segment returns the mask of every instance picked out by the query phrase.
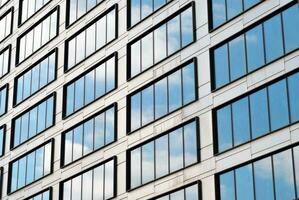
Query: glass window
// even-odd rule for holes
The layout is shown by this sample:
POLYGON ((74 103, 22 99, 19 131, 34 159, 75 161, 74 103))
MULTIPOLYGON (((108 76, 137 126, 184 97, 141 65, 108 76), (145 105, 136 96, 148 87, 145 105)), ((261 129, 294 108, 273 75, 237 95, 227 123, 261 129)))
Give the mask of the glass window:
POLYGON ((180 20, 179 16, 176 17, 170 20, 167 24, 167 28, 168 48, 168 55, 170 55, 179 50, 180 46, 180 31, 181 33, 180 26, 180 20))
POLYGON ((153 200, 200 200, 199 194, 199 187, 198 183, 194 183, 194 184, 188 186, 184 186, 183 188, 173 191, 169 192, 169 194, 163 195, 157 198, 150 199, 153 200))
POLYGON ((299 21, 299 10, 298 6, 292 6, 292 7, 288 9, 282 13, 283 21, 283 31, 284 35, 285 49, 286 53, 290 52, 298 48, 299 44, 299 38, 298 38, 296 33, 298 33, 299 32, 299 28, 297 25, 299 21))
MULTIPOLYGON (((72 152, 73 158, 72 156, 72 161, 74 161, 82 157, 83 153, 83 150, 87 149, 83 147, 83 125, 81 125, 72 130, 73 134, 73 141, 70 141, 73 148, 68 152, 72 152)), ((65 149, 65 152, 67 152, 67 149, 65 149)))
POLYGON ((137 187, 137 186, 141 185, 141 152, 141 148, 137 148, 133 150, 132 149, 130 156, 130 162, 131 166, 130 173, 131 174, 130 178, 131 182, 130 187, 133 188, 137 187))
POLYGON ((188 166, 193 164, 197 162, 198 161, 197 156, 198 149, 197 144, 198 142, 197 135, 193 133, 195 133, 197 128, 196 125, 196 123, 192 123, 187 125, 183 127, 184 139, 183 137, 184 145, 184 162, 185 166, 188 166))
POLYGON ((93 199, 96 200, 101 200, 103 199, 104 189, 104 167, 102 166, 98 166, 100 167, 96 167, 93 171, 94 182, 93 183, 93 199))
POLYGON ((11 35, 12 31, 12 22, 13 8, 11 8, 2 15, 0 17, 0 27, 2 27, 0 31, 0 42, 4 40, 10 35, 11 35))
POLYGON ((177 109, 182 106, 182 89, 181 70, 180 70, 168 76, 168 85, 169 103, 169 112, 170 112, 177 109))
POLYGON ((96 22, 96 49, 98 49, 104 46, 106 42, 106 35, 107 37, 106 28, 106 16, 103 17, 96 22))
POLYGON ((236 16, 241 13, 243 9, 243 5, 241 4, 243 4, 241 0, 226 0, 227 8, 226 6, 227 12, 227 16, 228 20, 236 16))
POLYGON ((153 88, 152 86, 142 91, 142 125, 144 125, 152 121, 153 121, 154 115, 154 111, 153 106, 154 108, 153 92, 153 88))
POLYGON ((159 138, 155 141, 155 162, 156 168, 155 166, 156 172, 156 178, 158 178, 168 174, 169 166, 168 159, 169 161, 168 155, 168 151, 169 147, 168 146, 168 135, 166 135, 159 138))
POLYGON ((151 142, 143 146, 142 147, 142 182, 143 184, 148 182, 154 179, 154 142, 151 142))
POLYGON ((182 47, 184 47, 191 43, 194 39, 194 37, 192 29, 193 29, 192 10, 190 9, 181 14, 181 27, 182 37, 181 35, 182 43, 182 47))
POLYGON ((141 54, 142 60, 142 70, 146 70, 148 68, 153 65, 153 54, 152 56, 153 51, 149 51, 153 49, 153 35, 154 34, 150 33, 141 40, 142 50, 141 54))
POLYGON ((212 0, 212 13, 213 17, 212 18, 213 24, 213 28, 215 28, 219 26, 225 22, 226 20, 226 6, 225 4, 226 0, 212 0))
POLYGON ((51 186, 50 188, 47 189, 43 191, 31 196, 31 197, 24 199, 27 200, 50 200, 50 190, 52 190, 51 186))
POLYGON ((194 69, 194 63, 190 64, 184 68, 183 68, 182 72, 183 90, 183 103, 184 105, 189 103, 196 99, 196 93, 197 87, 196 89, 195 81, 191 81, 195 79, 196 79, 196 75, 194 78, 195 73, 194 69))
POLYGON ((85 75, 85 84, 84 84, 85 86, 84 91, 86 91, 85 96, 85 103, 88 104, 92 102, 95 98, 95 93, 94 95, 95 90, 94 85, 95 87, 95 72, 94 70, 85 75))
MULTIPOLYGON (((163 25, 154 31, 154 39, 155 37, 154 44, 154 50, 155 48, 154 55, 154 62, 157 63, 167 56, 167 47, 166 40, 167 42, 166 35, 166 25, 163 25)), ((140 44, 137 41, 136 43, 132 45, 132 54, 137 55, 133 53, 138 53, 138 49, 135 50, 135 52, 133 48, 138 44, 140 44)), ((132 57, 132 64, 136 62, 137 63, 136 59, 140 58, 138 57, 140 56, 134 56, 136 57, 132 57)), ((134 75, 138 73, 132 73, 132 75, 134 75)), ((132 72, 133 72, 133 68, 132 67, 132 72)))
POLYGON ((116 25, 117 27, 116 20, 116 9, 115 9, 111 11, 107 14, 107 43, 110 42, 117 37, 116 34, 116 25))
POLYGON ((287 78, 288 82, 288 89, 289 97, 291 122, 294 122, 299 120, 299 92, 298 88, 299 82, 299 73, 297 73, 287 78))
POLYGON ((226 44, 214 50, 214 57, 215 75, 215 87, 218 88, 226 84, 230 81, 229 77, 230 77, 229 67, 228 58, 228 47, 226 44))
POLYGON ((24 23, 26 21, 41 9, 44 5, 50 1, 51 0, 37 0, 31 1, 25 0, 21 0, 21 8, 20 6, 21 11, 19 12, 23 13, 21 15, 21 19, 20 24, 24 23))
POLYGON ((7 84, 1 88, 0 89, 0 116, 4 115, 7 111, 7 98, 8 88, 8 84, 7 84))
POLYGON ((234 172, 232 171, 221 175, 220 176, 220 194, 221 200, 234 200, 235 198, 235 194, 234 177, 234 172))
POLYGON ((96 44, 95 39, 96 41, 96 32, 95 27, 96 29, 96 24, 93 24, 93 25, 88 28, 87 27, 86 34, 86 39, 87 37, 86 44, 86 56, 88 56, 92 54, 94 52, 95 52, 96 45, 94 44, 96 44))
POLYGON ((11 46, 8 46, 6 47, 2 50, 0 52, 0 79, 5 76, 5 75, 9 73, 10 69, 10 64, 11 50, 11 46))
POLYGON ((0 127, 0 157, 2 157, 4 155, 5 151, 5 128, 6 130, 5 126, 1 126, 3 127, 0 127))
POLYGON ((137 95, 132 96, 130 101, 131 101, 130 107, 131 107, 130 111, 131 119, 131 130, 134 130, 140 127, 141 125, 141 94, 139 93, 135 94, 137 95))
MULTIPOLYGON (((244 35, 242 35, 238 37, 230 42, 229 43, 229 52, 230 70, 230 74, 231 80, 235 80, 244 75, 245 73, 246 75, 246 65, 245 50, 245 46, 244 35)), ((232 1, 240 1, 238 0, 229 0, 232 1)))
MULTIPOLYGON (((132 44, 130 48, 131 52, 132 55, 135 55, 133 56, 131 56, 131 75, 134 76, 140 73, 141 69, 141 42, 139 41, 135 42, 137 43, 132 44)), ((157 52, 158 54, 158 51, 157 52)))
POLYGON ((66 133, 64 137, 65 137, 64 140, 64 145, 65 143, 64 149, 65 147, 64 156, 64 163, 66 163, 66 164, 71 162, 72 160, 72 153, 71 153, 72 151, 73 131, 69 131, 71 132, 66 133))
POLYGON ((222 152, 232 147, 233 147, 232 130, 231 110, 231 106, 227 106, 218 110, 217 111, 217 125, 218 147, 218 151, 222 152))
POLYGON ((183 140, 182 129, 179 129, 174 131, 169 134, 169 148, 170 154, 169 152, 170 160, 170 172, 176 171, 182 168, 183 168, 184 163, 183 162, 183 140))
POLYGON ((235 170, 236 186, 236 195, 238 200, 240 199, 245 200, 254 200, 254 196, 253 173, 252 164, 249 164, 235 170))
MULTIPOLYGON (((168 103, 167 86, 167 78, 163 78, 162 80, 158 81, 155 85, 155 118, 159 118, 167 114, 168 110, 168 106, 167 101, 168 103)), ((192 82, 191 80, 190 82, 192 82)))
POLYGON ((244 2, 244 6, 245 10, 246 10, 252 7, 258 3, 262 1, 263 0, 243 0, 244 2))
POLYGON ((94 136, 93 138, 94 132, 94 120, 92 119, 84 123, 84 152, 83 154, 85 155, 91 152, 92 152, 93 148, 93 144, 94 136))

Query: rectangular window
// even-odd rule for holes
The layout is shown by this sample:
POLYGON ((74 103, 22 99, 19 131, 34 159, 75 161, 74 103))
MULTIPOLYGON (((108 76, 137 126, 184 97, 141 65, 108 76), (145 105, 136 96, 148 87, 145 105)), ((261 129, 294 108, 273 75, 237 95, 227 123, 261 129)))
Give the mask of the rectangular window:
POLYGON ((54 139, 52 139, 33 149, 25 154, 19 157, 13 161, 9 163, 8 180, 8 194, 15 192, 43 178, 53 172, 53 151, 54 139))
POLYGON ((53 82, 56 78, 57 74, 57 53, 58 49, 57 48, 52 51, 39 60, 30 67, 15 78, 14 83, 14 106, 19 104, 21 103, 30 97, 35 94, 46 86, 53 82))
POLYGON ((10 0, 0 0, 0 8, 1 8, 10 0))
POLYGON ((2 78, 9 73, 10 69, 11 51, 11 45, 8 46, 4 48, 4 49, 0 51, 0 79, 2 78))
POLYGON ((173 70, 157 80, 153 81, 137 91, 129 95, 128 98, 129 109, 127 110, 128 114, 129 123, 127 132, 129 133, 136 130, 141 128, 171 113, 189 104, 197 99, 196 62, 196 58, 190 60, 178 67, 178 69, 173 70))
POLYGON ((20 10, 19 13, 19 17, 18 21, 19 25, 20 25, 27 21, 27 20, 33 16, 47 4, 52 0, 20 0, 19 5, 20 10))
POLYGON ((210 22, 209 27, 210 25, 210 30, 214 29, 228 22, 229 21, 245 12, 261 2, 265 1, 263 0, 210 0, 212 1, 208 1, 209 5, 209 13, 211 13, 210 22))
POLYGON ((31 196, 23 200, 52 200, 52 187, 51 187, 49 188, 48 188, 31 196))
POLYGON ((55 113, 56 97, 56 93, 52 93, 44 99, 40 101, 35 105, 26 110, 22 113, 16 117, 12 119, 12 126, 11 145, 11 149, 16 147, 31 139, 37 135, 48 129, 53 126, 54 126, 55 122, 55 113))
POLYGON ((189 184, 174 190, 158 196, 150 199, 151 200, 201 200, 201 185, 199 181, 198 182, 189 184))
POLYGON ((117 122, 116 123, 117 115, 117 106, 118 105, 114 104, 100 111, 94 115, 86 119, 79 124, 74 126, 67 130, 62 133, 62 147, 61 152, 63 152, 63 156, 61 160, 61 166, 65 166, 74 162, 110 144, 116 140, 117 122))
POLYGON ((59 6, 57 6, 45 16, 31 27, 23 33, 17 39, 17 46, 16 65, 20 64, 22 62, 32 55, 47 44, 58 35, 59 31, 59 6))
POLYGON ((299 31, 299 27, 294 24, 299 24, 299 9, 298 5, 294 3, 290 3, 290 4, 275 12, 273 16, 268 17, 264 19, 257 25, 244 30, 226 41, 217 45, 211 49, 212 68, 213 76, 212 89, 214 90, 222 87, 250 73, 266 65, 299 48, 299 39, 293 35, 294 32, 299 31), (276 32, 275 37, 274 38, 272 32, 276 32))
POLYGON ((8 84, 4 85, 4 86, 0 88, 0 116, 2 116, 7 113, 7 109, 8 97, 8 93, 9 85, 8 84))
POLYGON ((165 59, 187 46, 195 41, 195 36, 194 3, 191 3, 186 6, 166 19, 161 23, 159 25, 152 28, 128 44, 128 66, 128 79, 129 79, 138 75, 165 59))
POLYGON ((2 157, 5 153, 5 140, 6 136, 5 138, 6 134, 6 125, 2 125, 0 128, 0 157, 2 157))
POLYGON ((215 120, 217 144, 216 152, 222 152, 230 149, 255 139, 275 131, 293 123, 298 122, 298 113, 299 103, 298 98, 299 76, 299 72, 297 71, 286 75, 268 86, 263 86, 257 90, 244 95, 241 97, 215 109, 213 113, 215 120))
POLYGON ((171 2, 173 0, 127 0, 128 9, 127 12, 129 13, 128 16, 128 28, 132 27, 140 22, 157 11, 159 9, 171 2))
POLYGON ((116 175, 117 177, 116 170, 117 162, 116 157, 113 157, 84 171, 65 180, 60 183, 61 188, 60 197, 61 200, 88 199, 97 199, 106 200, 114 198, 116 195, 116 175))
POLYGON ((7 11, 2 15, 0 17, 0 28, 1 26, 0 33, 0 42, 4 41, 6 38, 12 34, 13 24, 13 15, 14 9, 13 7, 7 11))
POLYGON ((298 146, 295 147, 284 149, 275 154, 260 158, 257 159, 248 164, 238 167, 234 167, 234 169, 216 175, 216 183, 217 199, 226 200, 250 200, 257 199, 255 200, 274 199, 298 199, 298 193, 296 196, 296 187, 299 183, 295 181, 297 177, 295 177, 298 172, 298 166, 295 166, 298 159, 297 158, 298 146))
POLYGON ((65 56, 66 54, 65 63, 65 72, 73 68, 110 43, 117 38, 118 34, 117 27, 118 22, 117 21, 117 14, 118 10, 117 7, 117 3, 102 14, 97 17, 91 22, 76 33, 65 41, 65 56))
POLYGON ((145 184, 163 177, 169 174, 180 170, 199 162, 199 128, 198 119, 196 118, 163 133, 150 140, 128 150, 127 153, 128 158, 127 169, 129 179, 128 190, 139 187, 145 184))
POLYGON ((98 99, 102 97, 113 90, 117 87, 117 80, 116 76, 117 72, 117 53, 114 53, 98 63, 94 66, 64 86, 63 96, 64 100, 63 107, 63 117, 66 118, 90 104, 94 102, 98 99))

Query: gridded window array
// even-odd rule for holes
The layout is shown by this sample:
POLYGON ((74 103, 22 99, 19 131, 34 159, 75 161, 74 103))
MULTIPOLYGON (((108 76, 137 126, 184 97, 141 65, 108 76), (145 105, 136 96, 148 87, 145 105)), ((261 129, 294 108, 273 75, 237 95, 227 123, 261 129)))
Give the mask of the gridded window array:
POLYGON ((5 113, 6 115, 7 109, 8 93, 8 84, 4 85, 4 86, 0 88, 0 116, 4 115, 5 113))
POLYGON ((226 200, 257 199, 255 200, 274 199, 280 200, 285 199, 298 199, 299 183, 299 147, 297 146, 258 160, 253 162, 226 172, 217 176, 216 186, 219 192, 217 199, 226 200), (297 196, 295 195, 297 190, 297 196))
POLYGON ((14 86, 14 90, 16 93, 14 96, 14 105, 16 105, 22 102, 52 82, 56 79, 56 71, 57 67, 56 60, 57 53, 56 50, 55 50, 38 61, 31 67, 27 70, 21 74, 16 77, 14 86))
POLYGON ((116 196, 116 170, 115 172, 116 166, 116 157, 108 160, 81 173, 62 182, 61 183, 61 187, 62 191, 60 194, 60 200, 80 200, 95 199, 93 200, 99 199, 104 200, 111 199, 116 196))
POLYGON ((108 44, 117 38, 117 4, 110 8, 82 29, 66 40, 65 49, 67 57, 66 58, 65 70, 69 70, 77 65, 108 44))
POLYGON ((37 51, 48 43, 54 38, 58 35, 58 26, 59 7, 57 7, 54 9, 43 18, 24 33, 17 39, 17 49, 16 64, 18 64, 22 62, 37 51))
POLYGON ((52 196, 51 191, 52 188, 49 188, 41 192, 39 192, 39 193, 25 199, 26 200, 52 200, 52 196))
POLYGON ((0 79, 5 76, 5 75, 9 73, 10 67, 11 50, 11 45, 8 46, 2 50, 0 52, 0 79))
POLYGON ((299 22, 299 5, 295 4, 260 24, 233 39, 231 39, 220 46, 212 50, 212 60, 213 62, 212 67, 214 71, 214 79, 213 86, 215 89, 223 86, 249 73, 254 71, 286 54, 298 49, 299 45, 299 37, 295 34, 299 32, 299 26, 297 26, 299 22))
POLYGON ((89 70, 84 73, 71 82, 64 86, 64 97, 63 117, 67 117, 86 106, 95 101, 109 92, 116 88, 117 83, 116 80, 117 56, 117 54, 115 53, 106 58, 102 61, 101 61, 89 70))
POLYGON ((296 73, 263 88, 230 103, 221 108, 217 108, 215 112, 216 114, 217 136, 218 143, 217 147, 219 152, 221 152, 257 138, 284 127, 292 123, 299 121, 299 94, 298 90, 299 84, 299 72, 296 73))
POLYGON ((196 64, 195 59, 189 61, 173 71, 157 80, 145 87, 132 94, 128 96, 128 106, 129 104, 128 113, 128 118, 130 122, 128 128, 128 132, 136 130, 156 120, 161 118, 174 111, 196 100, 197 98, 196 64))
POLYGON ((0 0, 0 8, 6 4, 9 0, 0 0))
POLYGON ((67 26, 72 24, 77 21, 77 20, 83 16, 89 11, 96 7, 99 4, 105 0, 67 0, 67 26))
POLYGON ((196 118, 171 130, 166 133, 139 146, 132 149, 128 150, 128 171, 130 179, 128 189, 132 189, 143 185, 157 179, 187 167, 198 162, 199 162, 199 143, 198 122, 196 118))
POLYGON ((208 1, 211 5, 211 9, 210 11, 212 16, 211 23, 212 29, 216 28, 228 21, 239 15, 249 9, 256 5, 265 0, 210 0, 212 1, 208 1))
POLYGON ((166 22, 159 26, 149 30, 149 32, 142 35, 133 41, 128 44, 128 72, 129 70, 128 79, 136 76, 161 61, 172 55, 188 45, 195 41, 195 23, 193 18, 194 12, 194 5, 195 4, 191 3, 173 15, 166 19, 166 22))
POLYGON ((6 125, 4 125, 0 127, 0 157, 2 157, 4 155, 5 151, 5 139, 6 125))
POLYGON ((0 28, 1 26, 0 33, 0 42, 1 42, 6 39, 10 34, 11 36, 12 30, 12 26, 13 22, 12 17, 13 19, 13 8, 10 9, 1 16, 0 17, 0 28))
POLYGON ((54 140, 50 140, 38 147, 25 154, 13 161, 9 163, 9 170, 8 179, 9 183, 8 194, 12 193, 20 189, 25 187, 30 184, 41 179, 46 176, 52 173, 52 169, 53 157, 52 159, 53 144, 54 140))
POLYGON ((129 23, 130 28, 132 26, 133 26, 156 11, 163 6, 172 1, 173 0, 128 0, 128 11, 129 15, 128 16, 130 20, 129 23))
POLYGON ((79 125, 77 125, 62 133, 62 152, 64 152, 64 156, 62 160, 62 166, 69 164, 101 148, 110 144, 116 140, 116 114, 117 110, 116 105, 112 105, 96 114, 85 120, 79 125))
POLYGON ((21 10, 19 14, 20 14, 19 19, 19 24, 21 24, 28 20, 28 19, 36 13, 45 5, 52 0, 20 0, 20 8, 21 10))
POLYGON ((150 199, 151 200, 201 200, 200 193, 199 194, 200 190, 199 187, 200 187, 199 183, 193 184, 195 183, 188 185, 174 191, 172 191, 165 195, 161 195, 161 196, 150 199))
POLYGON ((54 93, 47 97, 43 100, 39 102, 34 106, 25 111, 16 117, 12 121, 12 131, 11 144, 11 148, 14 148, 22 144, 30 139, 46 130, 54 125, 55 121, 55 99, 56 94, 54 93))

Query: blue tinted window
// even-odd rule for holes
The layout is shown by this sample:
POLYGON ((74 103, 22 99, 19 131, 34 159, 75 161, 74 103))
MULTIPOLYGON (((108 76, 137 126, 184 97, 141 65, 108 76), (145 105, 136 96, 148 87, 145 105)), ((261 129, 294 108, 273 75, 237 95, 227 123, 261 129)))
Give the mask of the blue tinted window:
POLYGON ((168 106, 167 104, 168 100, 167 93, 167 78, 164 78, 155 84, 155 117, 158 118, 166 114, 167 114, 168 110, 168 106))
POLYGON ((170 165, 170 172, 172 172, 182 168, 183 166, 183 140, 182 129, 179 129, 174 131, 169 134, 169 139, 170 165))
POLYGON ((231 80, 234 80, 246 74, 246 67, 245 48, 244 35, 242 35, 238 37, 230 42, 229 43, 229 52, 230 70, 230 74, 231 80))
POLYGON ((4 153, 3 149, 5 146, 5 139, 4 141, 5 137, 5 129, 3 125, 1 128, 0 126, 0 157, 4 155, 4 153))
POLYGON ((235 198, 234 178, 234 172, 233 171, 220 175, 220 192, 221 200, 234 200, 235 198))
POLYGON ((244 2, 244 8, 245 10, 250 8, 258 3, 262 1, 263 0, 243 0, 244 2))
POLYGON ((218 88, 226 84, 230 81, 229 78, 230 74, 229 71, 228 54, 228 50, 227 45, 223 45, 215 50, 214 53, 214 57, 215 75, 215 84, 216 88, 218 88))
POLYGON ((226 9, 225 0, 212 0, 212 6, 213 22, 213 28, 217 27, 226 21, 226 9))
POLYGON ((84 143, 83 154, 85 155, 91 152, 92 152, 93 148, 93 142, 94 138, 93 137, 94 123, 93 119, 91 120, 90 120, 85 123, 84 124, 84 143))
POLYGON ((7 103, 7 95, 8 85, 5 86, 1 88, 0 89, 0 116, 5 114, 6 113, 7 103))
POLYGON ((197 78, 193 76, 195 75, 194 68, 194 64, 189 64, 189 65, 184 68, 183 68, 182 72, 183 84, 183 104, 187 104, 194 100, 197 97, 195 96, 196 92, 197 88, 196 88, 194 79, 197 78))
POLYGON ((154 142, 152 142, 147 144, 143 146, 142 147, 142 183, 146 183, 154 179, 154 142))
POLYGON ((228 20, 232 18, 241 13, 243 9, 243 5, 242 0, 226 0, 227 8, 227 16, 228 20))
POLYGON ((231 112, 231 106, 227 106, 217 111, 217 124, 218 142, 218 149, 220 152, 230 148, 233 146, 232 141, 233 141, 232 136, 232 131, 231 112))
POLYGON ((243 167, 239 168, 235 170, 236 182, 236 195, 238 200, 254 200, 254 191, 253 186, 254 188, 253 181, 253 176, 252 165, 250 164, 243 167))
POLYGON ((299 20, 299 6, 292 6, 292 7, 282 13, 283 19, 283 25, 285 48, 286 53, 287 53, 299 47, 299 38, 297 33, 299 32, 299 28, 298 24, 299 20))
MULTIPOLYGON (((181 71, 177 71, 169 76, 168 79, 168 83, 169 91, 168 89, 169 99, 169 110, 170 112, 182 106, 182 94, 181 71)), ((193 82, 195 81, 191 79, 192 83, 193 82)), ((194 92, 194 89, 193 90, 194 92)))
POLYGON ((298 88, 299 84, 299 73, 297 73, 293 75, 289 77, 288 78, 288 86, 289 98, 290 106, 291 122, 294 122, 299 120, 299 92, 298 88))
POLYGON ((150 87, 142 91, 142 125, 146 124, 153 120, 154 116, 154 108, 153 91, 153 87, 150 87))

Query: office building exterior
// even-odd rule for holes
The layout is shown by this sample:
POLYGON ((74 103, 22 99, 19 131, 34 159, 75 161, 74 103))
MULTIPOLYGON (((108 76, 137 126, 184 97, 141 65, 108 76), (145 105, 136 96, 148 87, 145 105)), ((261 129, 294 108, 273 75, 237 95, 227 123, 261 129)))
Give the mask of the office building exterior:
POLYGON ((299 3, 293 0, 0 0, 0 183, 1 199, 51 200, 103 200, 111 199, 146 200, 291 200, 299 198, 299 3))

